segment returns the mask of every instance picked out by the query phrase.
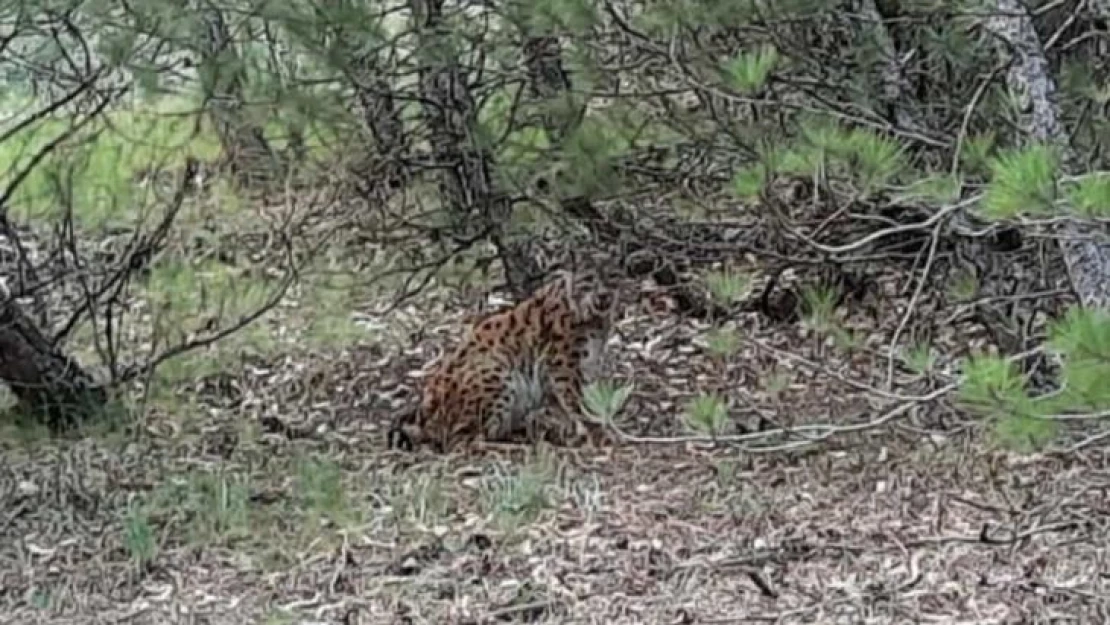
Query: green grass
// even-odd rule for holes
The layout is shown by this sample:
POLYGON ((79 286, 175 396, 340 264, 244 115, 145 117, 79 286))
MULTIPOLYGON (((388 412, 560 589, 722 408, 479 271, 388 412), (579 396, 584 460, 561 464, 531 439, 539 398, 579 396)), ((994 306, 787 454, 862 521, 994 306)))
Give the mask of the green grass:
POLYGON ((230 468, 197 469, 170 477, 145 500, 133 503, 126 512, 122 528, 124 545, 135 562, 140 563, 156 558, 159 547, 150 529, 152 525, 170 524, 175 528, 170 540, 204 548, 213 548, 240 544, 256 546, 260 564, 277 564, 289 555, 291 546, 303 547, 324 540, 341 540, 336 535, 364 520, 367 510, 349 495, 345 479, 351 476, 330 459, 302 455, 270 469, 289 476, 291 488, 275 503, 262 503, 251 498, 265 486, 249 472, 230 468))
POLYGON ((155 559, 158 547, 156 533, 151 523, 148 511, 142 503, 131 501, 128 506, 123 523, 123 543, 129 554, 134 565, 141 568, 155 559))
MULTIPOLYGON (((219 142, 204 124, 197 128, 194 106, 186 101, 165 100, 159 103, 115 110, 90 123, 64 142, 32 171, 11 200, 12 215, 19 220, 55 219, 63 215, 69 203, 79 226, 106 228, 126 225, 136 217, 136 207, 144 204, 145 189, 134 182, 138 174, 149 169, 179 168, 190 155, 206 163, 219 157, 219 142)), ((15 172, 22 170, 40 150, 72 128, 74 120, 64 115, 56 115, 29 126, 0 145, 0 161, 12 165, 0 175, 0 184, 9 185, 15 172)), ((34 111, 36 104, 28 100, 5 106, 8 111, 34 111)), ((24 116, 9 116, 13 122, 24 116)))
POLYGON ((729 415, 726 397, 714 392, 698 394, 689 401, 683 414, 686 424, 693 432, 703 435, 718 435, 727 427, 729 420, 729 415))
MULTIPOLYGON (((171 517, 187 542, 201 546, 210 546, 237 539, 249 539, 252 535, 252 505, 249 499, 251 488, 250 480, 241 474, 217 470, 207 471, 198 469, 174 478, 163 484, 153 495, 149 504, 151 511, 159 511, 163 517, 171 517)), ((134 533, 133 526, 137 524, 133 521, 125 524, 127 535, 134 533)))
POLYGON ((359 516, 351 506, 343 481, 343 474, 340 467, 328 458, 303 458, 297 465, 297 494, 300 506, 315 526, 325 527, 331 524, 344 524, 357 521, 359 516))
POLYGON ((742 340, 739 334, 734 328, 728 327, 717 327, 709 329, 705 334, 705 345, 708 352, 718 359, 726 359, 736 353, 740 347, 742 340))
MULTIPOLYGON (((127 228, 153 200, 149 187, 137 182, 151 171, 178 172, 190 156, 204 163, 215 163, 221 155, 221 146, 206 117, 198 114, 199 105, 190 98, 162 98, 113 109, 86 125, 62 143, 31 171, 9 203, 11 214, 19 221, 56 219, 72 208, 73 216, 79 227, 97 229, 127 228)), ((0 144, 0 161, 11 165, 0 176, 0 185, 8 185, 17 171, 21 171, 42 148, 66 134, 78 120, 72 116, 57 114, 30 125, 0 144)), ((339 138, 351 134, 342 130, 343 120, 313 121, 304 127, 306 146, 311 156, 330 154, 339 138)), ((11 99, 0 107, 7 112, 0 131, 13 126, 42 105, 29 99, 11 99)), ((275 149, 284 150, 288 132, 281 120, 268 116, 264 124, 265 135, 275 149)))
POLYGON ((495 466, 493 474, 482 483, 482 493, 483 507, 495 526, 507 535, 511 536, 533 523, 546 511, 555 506, 555 496, 553 489, 558 484, 557 469, 551 457, 542 453, 530 457, 526 465, 508 470, 495 466))

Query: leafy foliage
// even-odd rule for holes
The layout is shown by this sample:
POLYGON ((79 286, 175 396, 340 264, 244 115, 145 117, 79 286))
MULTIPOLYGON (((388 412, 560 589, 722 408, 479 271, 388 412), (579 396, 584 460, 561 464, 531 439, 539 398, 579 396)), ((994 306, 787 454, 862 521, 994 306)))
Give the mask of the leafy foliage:
POLYGON ((1065 318, 1052 325, 1050 332, 1049 347, 1064 358, 1063 391, 1055 400, 1057 410, 1084 410, 1095 412, 1110 410, 1110 391, 1105 383, 1110 373, 1110 312, 1105 310, 1073 308, 1069 310, 1065 318))
POLYGON ((771 46, 764 46, 755 51, 741 54, 725 65, 724 70, 725 78, 730 87, 742 93, 752 93, 757 91, 765 85, 779 59, 777 49, 771 46))
POLYGON ((1048 347, 1063 359, 1061 392, 1043 396, 1032 397, 1023 378, 1006 358, 995 356, 975 356, 965 363, 961 396, 966 405, 993 422, 1000 437, 1023 448, 1036 447, 1050 441, 1057 432, 1060 415, 1100 414, 1110 409, 1110 393, 1104 383, 1110 373, 1110 315, 1104 310, 1071 309, 1066 316, 1052 325, 1048 347))
POLYGON ((1004 151, 990 161, 991 179, 982 203, 982 210, 985 216, 992 219, 1003 219, 1023 214, 1043 216, 1053 213, 1058 195, 1058 180, 1059 162, 1054 150, 1043 144, 1034 144, 1025 148, 1004 151))
POLYGON ((1079 216, 1087 218, 1105 218, 1110 216, 1110 175, 1104 172, 1099 172, 1082 177, 1067 188, 1069 205, 1079 216))
POLYGON ((725 398, 715 393, 696 395, 688 404, 685 415, 687 425, 696 432, 712 435, 718 435, 723 431, 728 422, 728 408, 725 398))

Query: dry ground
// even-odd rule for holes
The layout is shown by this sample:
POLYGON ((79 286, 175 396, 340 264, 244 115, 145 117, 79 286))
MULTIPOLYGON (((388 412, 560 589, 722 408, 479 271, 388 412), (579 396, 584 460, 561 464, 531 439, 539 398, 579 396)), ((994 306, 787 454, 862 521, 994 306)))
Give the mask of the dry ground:
MULTIPOLYGON (((0 623, 274 623, 902 623, 1106 622, 1110 617, 1107 526, 1110 449, 1094 444, 1074 453, 1019 454, 994 445, 990 430, 957 408, 951 395, 929 397, 946 383, 950 360, 938 357, 932 376, 895 368, 893 385, 885 386, 887 336, 861 330, 898 324, 849 318, 850 346, 746 315, 732 321, 742 343, 729 359, 710 359, 703 348, 705 328, 643 307, 631 311, 615 344, 614 377, 637 387, 618 423, 634 439, 610 448, 577 450, 501 446, 450 457, 385 451, 382 428, 397 406, 411 399, 412 374, 432 348, 394 350, 377 344, 244 366, 241 374, 209 379, 208 400, 194 404, 188 419, 154 410, 136 434, 102 434, 73 441, 3 439, 0 472, 0 623), (691 394, 712 389, 731 397, 737 440, 717 446, 685 436, 681 413, 691 394), (774 429, 807 424, 806 436, 774 436, 774 429)), ((955 355, 977 339, 966 335, 938 339, 937 354, 955 355)), ((430 331, 425 346, 444 338, 430 331)))

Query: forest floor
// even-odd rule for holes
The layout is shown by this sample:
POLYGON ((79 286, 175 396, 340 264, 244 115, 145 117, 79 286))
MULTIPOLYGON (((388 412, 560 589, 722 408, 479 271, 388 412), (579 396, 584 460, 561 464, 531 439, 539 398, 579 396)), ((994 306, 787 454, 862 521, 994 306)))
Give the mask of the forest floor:
POLYGON ((798 323, 772 325, 752 312, 727 323, 741 340, 727 359, 705 354, 706 325, 665 313, 656 300, 630 309, 613 344, 614 378, 636 387, 617 424, 631 438, 609 448, 569 449, 498 446, 451 456, 385 450, 384 428, 398 407, 411 400, 415 373, 458 327, 459 315, 438 314, 423 304, 425 332, 402 347, 366 342, 244 364, 238 373, 211 376, 186 414, 152 406, 138 430, 59 440, 3 435, 0 443, 0 623, 264 624, 479 623, 921 623, 1105 622, 1110 616, 1110 449, 1093 445, 1075 452, 1021 453, 998 443, 995 431, 968 415, 944 389, 955 354, 977 341, 969 333, 935 338, 934 374, 888 366, 888 335, 868 328, 894 328, 907 301, 890 298, 884 313, 841 315, 839 341, 798 323), (690 434, 681 417, 691 396, 710 390, 729 397, 736 439, 715 445, 690 434))

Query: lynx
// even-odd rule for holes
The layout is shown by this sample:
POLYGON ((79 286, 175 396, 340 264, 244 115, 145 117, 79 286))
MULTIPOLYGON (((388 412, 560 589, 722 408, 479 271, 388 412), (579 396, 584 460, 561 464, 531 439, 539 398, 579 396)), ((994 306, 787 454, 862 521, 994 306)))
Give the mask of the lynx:
POLYGON ((458 346, 433 366, 422 387, 419 404, 397 416, 390 428, 390 446, 429 443, 444 452, 462 442, 475 440, 506 441, 523 433, 534 442, 541 437, 565 445, 581 425, 596 434, 579 416, 584 380, 595 375, 601 363, 618 299, 616 290, 603 285, 597 272, 577 273, 562 270, 525 300, 480 318, 469 329, 458 346))

